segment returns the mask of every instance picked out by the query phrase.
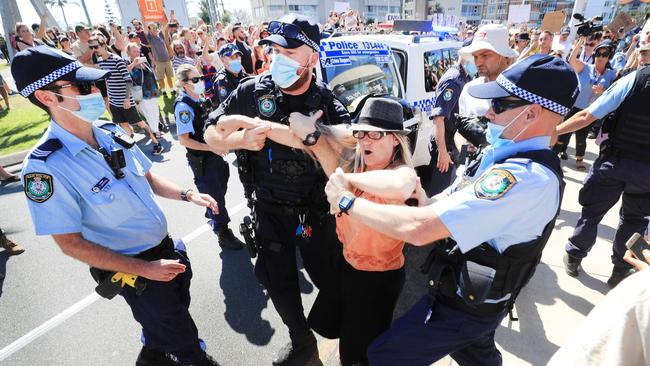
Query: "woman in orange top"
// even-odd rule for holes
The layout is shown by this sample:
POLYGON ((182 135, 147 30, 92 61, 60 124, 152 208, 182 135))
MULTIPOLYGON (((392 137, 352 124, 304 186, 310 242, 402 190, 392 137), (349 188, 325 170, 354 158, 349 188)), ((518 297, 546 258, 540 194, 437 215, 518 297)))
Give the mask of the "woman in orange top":
MULTIPOLYGON (((403 248, 404 242, 379 233, 344 214, 338 214, 337 219, 337 234, 343 246, 344 259, 341 264, 341 287, 336 295, 321 289, 309 317, 309 324, 316 332, 328 338, 339 338, 340 361, 343 366, 368 364, 367 348, 375 338, 390 327, 394 308, 405 281, 403 248)), ((361 110, 357 123, 353 123, 347 131, 347 136, 355 138, 353 148, 347 144, 346 134, 341 132, 337 126, 317 126, 318 130, 325 136, 332 150, 328 153, 312 150, 328 176, 333 172, 333 167, 342 166, 345 173, 346 186, 357 196, 378 202, 396 204, 405 202, 415 190, 417 181, 406 136, 409 131, 403 128, 403 110, 400 103, 392 99, 374 97, 368 99, 361 110), (343 157, 337 163, 336 157, 343 157)), ((298 118, 294 115, 290 118, 292 130, 302 139, 309 131, 309 117, 298 118)))

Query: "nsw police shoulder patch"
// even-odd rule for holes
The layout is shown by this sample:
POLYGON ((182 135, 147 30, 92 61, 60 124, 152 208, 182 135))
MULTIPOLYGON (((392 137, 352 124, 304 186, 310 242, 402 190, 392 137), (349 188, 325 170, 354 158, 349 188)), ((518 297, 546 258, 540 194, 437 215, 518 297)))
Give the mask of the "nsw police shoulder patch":
POLYGON ((190 112, 188 111, 181 111, 180 110, 179 115, 180 122, 186 124, 190 122, 191 120, 190 112))
POLYGON ((275 96, 271 94, 272 95, 265 95, 259 98, 259 111, 263 116, 270 117, 275 113, 276 109, 276 107, 275 96))
POLYGON ((38 203, 46 202, 53 194, 53 179, 51 175, 43 173, 29 173, 24 175, 24 191, 28 199, 38 203))
POLYGON ((453 89, 449 88, 446 88, 443 93, 443 97, 444 101, 449 101, 452 99, 453 93, 453 89))
POLYGON ((220 86, 219 89, 219 93, 221 97, 226 97, 227 95, 227 91, 225 87, 224 86, 220 86))
POLYGON ((492 200, 498 199, 505 195, 517 182, 516 178, 508 171, 503 169, 492 169, 481 177, 475 184, 474 187, 475 194, 477 198, 492 200))

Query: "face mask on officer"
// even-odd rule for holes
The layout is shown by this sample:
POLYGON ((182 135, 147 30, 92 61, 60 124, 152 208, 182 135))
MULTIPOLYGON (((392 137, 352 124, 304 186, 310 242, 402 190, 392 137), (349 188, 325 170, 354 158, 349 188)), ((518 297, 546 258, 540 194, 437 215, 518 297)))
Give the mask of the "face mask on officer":
POLYGON ((84 95, 78 95, 73 97, 55 93, 53 93, 64 98, 76 99, 79 104, 80 109, 76 111, 65 108, 59 105, 58 107, 70 112, 77 117, 89 123, 92 123, 105 113, 105 107, 104 100, 100 92, 84 95))
POLYGON ((515 117, 506 125, 500 125, 490 121, 487 124, 486 139, 489 144, 495 148, 506 146, 515 142, 516 138, 517 138, 524 132, 525 132, 529 125, 527 123, 526 127, 516 134, 513 138, 509 139, 502 137, 503 132, 514 123, 516 122, 519 117, 529 110, 529 107, 526 107, 515 117))
POLYGON ((205 89, 205 86, 203 82, 202 81, 196 82, 198 83, 193 84, 193 91, 195 94, 200 96, 200 95, 204 93, 205 89))
POLYGON ((235 74, 239 74, 241 72, 242 68, 242 64, 240 59, 236 59, 225 62, 224 63, 225 67, 230 71, 235 74))
POLYGON ((305 69, 309 69, 308 64, 309 60, 307 61, 307 65, 303 66, 298 62, 286 56, 276 52, 273 54, 272 61, 270 68, 272 79, 280 88, 289 88, 297 82, 305 71, 305 69), (298 72, 299 68, 303 68, 302 72, 298 72))

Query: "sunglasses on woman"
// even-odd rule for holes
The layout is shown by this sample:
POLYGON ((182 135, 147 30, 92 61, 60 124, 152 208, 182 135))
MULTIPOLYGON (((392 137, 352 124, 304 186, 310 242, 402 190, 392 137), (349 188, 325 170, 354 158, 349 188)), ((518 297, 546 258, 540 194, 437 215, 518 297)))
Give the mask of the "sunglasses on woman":
POLYGON ((103 44, 99 44, 97 45, 91 45, 90 44, 89 49, 95 50, 99 49, 100 46, 103 46, 103 44))
POLYGON ((597 44, 593 43, 586 43, 585 46, 589 47, 593 47, 597 44))
POLYGON ((495 114, 500 114, 508 110, 516 108, 522 106, 532 104, 526 100, 520 99, 515 99, 495 98, 491 100, 491 107, 495 114))
POLYGON ((609 58, 610 54, 609 52, 599 52, 594 55, 597 57, 605 57, 609 58))
POLYGON ((93 85, 94 87, 94 82, 86 81, 77 81, 66 84, 58 85, 53 85, 43 88, 45 90, 49 90, 51 91, 63 89, 71 87, 75 87, 78 90, 80 95, 86 95, 91 94, 93 85))
POLYGON ((365 138, 363 137, 368 136, 369 139, 374 140, 379 140, 385 136, 386 136, 387 132, 383 131, 353 131, 352 136, 359 140, 365 138))
POLYGON ((202 76, 198 77, 189 78, 184 81, 189 82, 191 82, 190 81, 195 84, 199 82, 199 81, 203 81, 205 78, 202 76))

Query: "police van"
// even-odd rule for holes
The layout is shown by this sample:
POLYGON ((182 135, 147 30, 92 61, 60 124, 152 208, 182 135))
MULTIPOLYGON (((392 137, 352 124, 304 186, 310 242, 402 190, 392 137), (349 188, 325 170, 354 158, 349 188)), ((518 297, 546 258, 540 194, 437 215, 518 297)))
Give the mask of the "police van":
POLYGON ((439 80, 446 70, 458 60, 458 49, 462 47, 462 42, 454 40, 440 40, 440 35, 381 35, 377 34, 363 36, 369 41, 378 41, 389 45, 393 54, 400 77, 403 81, 405 90, 404 99, 408 101, 411 106, 420 110, 429 116, 433 107, 436 89, 439 80))

